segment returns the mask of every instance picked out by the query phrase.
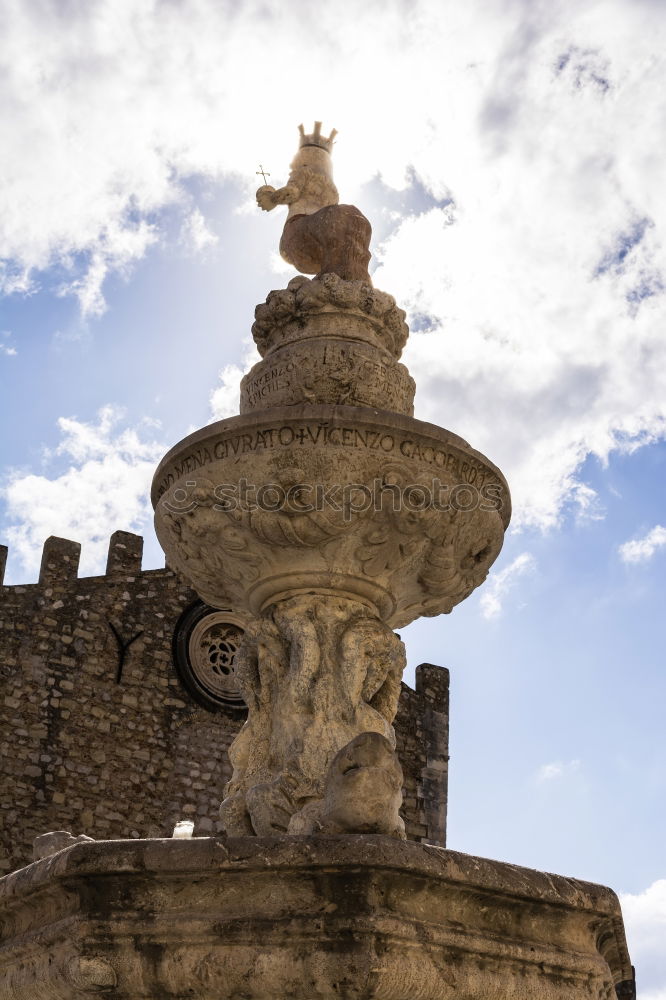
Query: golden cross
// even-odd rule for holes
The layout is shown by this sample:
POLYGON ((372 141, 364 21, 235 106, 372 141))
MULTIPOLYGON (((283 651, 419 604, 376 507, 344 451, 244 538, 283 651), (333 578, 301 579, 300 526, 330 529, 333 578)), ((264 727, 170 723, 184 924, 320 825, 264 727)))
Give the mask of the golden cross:
POLYGON ((261 174, 262 177, 264 182, 265 186, 267 182, 265 177, 270 176, 270 172, 265 172, 264 169, 260 163, 260 169, 254 173, 258 174, 256 175, 261 174))

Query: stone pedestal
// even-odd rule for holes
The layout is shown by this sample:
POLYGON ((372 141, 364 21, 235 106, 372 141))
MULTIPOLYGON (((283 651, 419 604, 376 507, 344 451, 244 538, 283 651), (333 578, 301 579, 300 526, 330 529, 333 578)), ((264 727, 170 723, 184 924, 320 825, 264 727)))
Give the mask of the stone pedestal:
POLYGON ((105 996, 119 1000, 162 1000, 191 997, 201 1000, 357 1000, 615 1000, 632 978, 618 901, 610 889, 433 847, 376 836, 290 837, 271 838, 115 841, 75 845, 0 880, 2 939, 0 946, 0 1000, 68 1000, 105 996))
POLYGON ((412 415, 415 385, 406 367, 398 362, 408 334, 404 311, 398 308, 393 297, 364 283, 343 281, 334 273, 312 281, 302 276, 292 279, 286 289, 271 292, 265 304, 257 306, 252 332, 262 358, 241 381, 240 414, 276 406, 316 402, 321 404, 367 406, 412 415))

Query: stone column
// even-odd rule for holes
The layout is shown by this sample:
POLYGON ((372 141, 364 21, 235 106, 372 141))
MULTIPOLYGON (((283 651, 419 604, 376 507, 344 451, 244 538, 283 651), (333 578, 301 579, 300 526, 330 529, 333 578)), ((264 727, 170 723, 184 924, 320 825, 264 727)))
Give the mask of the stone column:
MULTIPOLYGON (((337 795, 353 800, 357 792, 357 773, 345 782, 342 778, 362 768, 371 768, 379 793, 397 781, 400 789, 402 774, 393 754, 396 738, 391 724, 396 712, 405 660, 404 645, 392 631, 358 601, 317 595, 302 595, 277 602, 244 642, 236 669, 249 710, 249 719, 229 752, 235 771, 221 813, 229 834, 311 833, 331 826, 331 801, 325 801, 331 766, 338 752, 363 734, 373 735, 349 748, 344 773, 335 773, 337 795)), ((370 810, 368 802, 367 831, 404 836, 404 826, 395 813, 392 826, 379 810, 370 810)), ((368 790, 373 784, 367 775, 368 790)))

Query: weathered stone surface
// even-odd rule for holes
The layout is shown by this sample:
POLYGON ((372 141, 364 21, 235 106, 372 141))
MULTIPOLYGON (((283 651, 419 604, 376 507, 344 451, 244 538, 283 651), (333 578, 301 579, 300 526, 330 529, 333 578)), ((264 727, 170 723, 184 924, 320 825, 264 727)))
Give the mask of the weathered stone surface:
POLYGON ((354 671, 345 656, 340 631, 325 622, 363 617, 378 646, 365 652, 372 674, 381 675, 385 642, 377 638, 421 616, 448 612, 484 580, 501 547, 509 513, 508 489, 500 472, 462 440, 441 429, 397 414, 365 408, 319 406, 268 409, 218 423, 189 437, 167 455, 156 472, 153 489, 156 531, 168 558, 209 605, 235 608, 248 618, 245 646, 252 650, 239 677, 249 712, 248 722, 230 751, 234 772, 221 814, 227 832, 264 835, 288 829, 291 818, 320 797, 333 756, 360 732, 378 731, 392 740, 392 714, 386 713, 380 728, 364 721, 370 702, 362 697, 364 666, 354 671))
POLYGON ((286 221, 280 244, 280 252, 282 257, 303 273, 322 275, 332 273, 348 281, 360 281, 372 283, 367 269, 371 257, 369 246, 372 232, 370 223, 358 209, 351 205, 337 204, 323 207, 313 214, 293 215, 286 221))
POLYGON ((31 861, 34 838, 48 831, 67 829, 101 839, 170 835, 177 819, 191 815, 198 831, 206 820, 217 833, 219 803, 232 770, 226 752, 244 719, 221 708, 214 713, 204 710, 183 687, 173 667, 171 644, 180 615, 198 599, 190 587, 168 569, 141 571, 136 562, 143 542, 139 537, 117 532, 111 540, 108 575, 80 578, 71 564, 80 547, 67 540, 51 539, 45 549, 41 582, 0 588, 0 873, 4 874, 31 861))
POLYGON ((200 1000, 257 1000, 329 998, 411 1000, 615 1000, 614 986, 632 979, 617 897, 603 887, 448 851, 377 836, 114 842, 79 845, 0 880, 0 1000, 62 1000, 106 994, 120 1000, 196 997, 200 1000))
POLYGON ((208 604, 258 616, 273 603, 305 591, 335 594, 367 603, 390 627, 401 627, 419 616, 447 613, 483 582, 499 551, 510 516, 510 497, 502 472, 459 437, 439 427, 393 413, 357 407, 303 405, 264 410, 214 423, 182 440, 162 460, 153 480, 156 531, 170 563, 189 581, 208 604))
MULTIPOLYGON (((248 721, 229 752, 235 769, 220 812, 226 831, 237 835, 316 830, 323 816, 325 787, 334 756, 364 733, 379 733, 394 747, 393 720, 400 676, 394 665, 387 671, 388 649, 398 641, 389 632, 421 616, 448 613, 482 583, 500 550, 510 515, 508 488, 500 472, 464 441, 441 428, 412 420, 413 382, 397 360, 407 335, 403 314, 388 295, 373 291, 367 272, 370 226, 356 207, 339 205, 329 165, 332 137, 324 138, 317 122, 313 135, 303 133, 287 186, 278 190, 266 185, 256 193, 261 208, 290 205, 280 249, 284 257, 305 273, 318 272, 315 280, 296 279, 257 308, 253 334, 264 359, 243 380, 240 416, 199 431, 172 449, 155 472, 152 494, 157 534, 169 560, 211 606, 236 608, 249 622, 239 657, 239 679, 249 709, 248 721), (344 648, 350 635, 362 629, 371 639, 354 664, 344 648), (392 676, 390 698, 382 694, 392 676)), ((378 809, 369 804, 365 823, 357 814, 349 828, 376 829, 378 809)), ((382 782, 384 815, 397 814, 390 782, 382 782)), ((397 819, 387 826, 398 834, 397 819)))
POLYGON ((308 822, 303 826, 301 812, 306 809, 308 820, 313 818, 312 807, 323 800, 328 773, 336 754, 359 734, 378 733, 394 748, 396 738, 391 724, 396 713, 405 658, 404 647, 398 637, 360 602, 318 595, 303 595, 279 602, 273 612, 248 630, 238 658, 237 675, 249 709, 248 721, 228 752, 235 769, 220 814, 229 835, 252 833, 262 836, 289 831, 309 832, 308 822))
POLYGON ((330 328, 330 334, 322 335, 321 330, 307 342, 295 342, 275 350, 263 361, 257 363, 241 381, 240 414, 272 406, 295 405, 302 403, 320 403, 368 406, 412 415, 415 384, 407 369, 381 347, 334 337, 339 318, 328 312, 326 325, 330 328))
POLYGON ((252 334, 260 354, 265 358, 283 346, 299 344, 321 337, 342 339, 380 349, 399 359, 409 334, 404 312, 392 296, 360 281, 344 281, 334 274, 326 274, 319 278, 294 277, 288 284, 287 288, 270 292, 265 303, 256 307, 252 334))
POLYGON ((33 859, 36 861, 52 855, 66 848, 79 843, 92 842, 92 838, 82 834, 77 836, 72 835, 69 831, 62 830, 60 831, 53 831, 42 834, 35 838, 33 842, 33 859))
MULTIPOLYGON (((177 820, 190 817, 200 835, 220 831, 219 805, 233 770, 226 751, 244 722, 246 711, 218 701, 207 709, 183 683, 174 668, 172 644, 198 649, 205 639, 221 640, 220 619, 241 621, 203 606, 189 586, 169 569, 139 570, 140 537, 118 532, 110 542, 109 574, 82 578, 72 574, 71 556, 79 550, 73 543, 48 544, 49 575, 44 582, 0 587, 0 842, 0 876, 32 861, 34 838, 48 830, 68 829, 101 839, 170 835, 177 820), (119 684, 117 680, 120 646, 108 623, 115 624, 122 642, 128 644, 119 684)), ((430 731, 427 721, 436 712, 446 740, 448 709, 448 672, 440 667, 417 668, 415 691, 403 684, 395 726, 398 752, 404 774, 404 819, 408 838, 444 841, 444 827, 438 831, 435 815, 446 810, 446 772, 431 787, 427 762, 430 731)), ((210 670, 200 681, 207 684, 221 656, 219 642, 211 654, 210 670)))
POLYGON ((403 773, 391 742, 377 732, 362 732, 336 754, 327 772, 321 811, 317 824, 312 831, 328 834, 347 833, 380 834, 405 839, 404 823, 398 814, 402 804, 403 773))

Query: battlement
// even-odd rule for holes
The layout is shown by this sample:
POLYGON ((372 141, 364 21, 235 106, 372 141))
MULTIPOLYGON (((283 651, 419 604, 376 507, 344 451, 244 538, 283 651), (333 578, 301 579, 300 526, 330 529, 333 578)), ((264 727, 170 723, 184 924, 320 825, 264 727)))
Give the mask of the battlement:
POLYGON ((44 543, 38 579, 36 583, 4 584, 4 577, 8 554, 8 547, 0 544, 0 586, 9 591, 27 587, 38 587, 42 588, 65 587, 80 579, 101 579, 108 576, 111 580, 117 580, 127 577, 134 577, 142 573, 174 573, 168 566, 151 570, 142 570, 142 561, 144 540, 143 536, 118 529, 110 537, 105 573, 81 577, 79 571, 81 548, 80 543, 56 536, 50 536, 44 543))
POLYGON ((143 536, 120 530, 113 533, 110 539, 106 569, 106 575, 117 575, 136 574, 141 572, 143 548, 143 536))
POLYGON ((50 535, 44 544, 38 582, 39 586, 48 586, 58 582, 64 583, 78 578, 78 571, 81 548, 80 543, 50 535))

